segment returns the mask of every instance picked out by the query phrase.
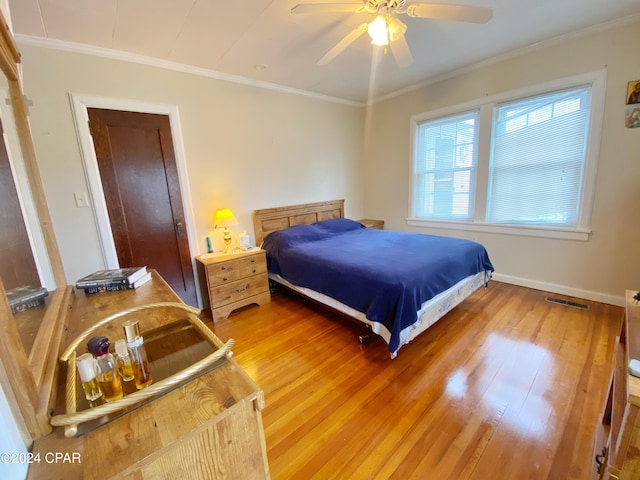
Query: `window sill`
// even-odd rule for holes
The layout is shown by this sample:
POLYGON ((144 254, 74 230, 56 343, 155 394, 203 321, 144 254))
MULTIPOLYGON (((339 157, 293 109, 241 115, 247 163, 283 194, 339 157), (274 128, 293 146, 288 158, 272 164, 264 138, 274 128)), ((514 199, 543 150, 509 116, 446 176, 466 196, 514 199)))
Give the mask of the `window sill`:
POLYGON ((589 241, 590 229, 568 228, 560 228, 518 225, 503 225, 464 221, 428 220, 413 218, 406 219, 408 226, 427 228, 481 232, 510 235, 581 241, 589 241))

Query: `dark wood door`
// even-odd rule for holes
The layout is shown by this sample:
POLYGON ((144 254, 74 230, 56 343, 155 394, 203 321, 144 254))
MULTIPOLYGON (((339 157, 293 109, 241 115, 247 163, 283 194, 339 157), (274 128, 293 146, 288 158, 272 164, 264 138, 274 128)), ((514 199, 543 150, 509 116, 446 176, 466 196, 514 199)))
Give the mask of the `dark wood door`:
POLYGON ((146 266, 158 271, 186 304, 197 305, 193 272, 169 121, 168 116, 161 115, 89 108, 90 126, 119 263, 121 267, 136 266, 146 266))
POLYGON ((6 290, 25 285, 40 286, 40 281, 29 240, 7 152, 3 132, 2 125, 0 124, 0 253, 0 275, 6 290))

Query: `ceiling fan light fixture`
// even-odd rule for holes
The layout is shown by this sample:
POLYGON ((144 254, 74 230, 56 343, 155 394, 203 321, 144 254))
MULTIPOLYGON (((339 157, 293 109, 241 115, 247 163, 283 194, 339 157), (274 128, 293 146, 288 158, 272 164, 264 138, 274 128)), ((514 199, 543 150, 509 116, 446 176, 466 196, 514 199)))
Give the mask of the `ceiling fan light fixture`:
POLYGON ((367 31, 372 40, 371 43, 378 46, 384 46, 389 44, 389 33, 387 29, 387 23, 385 19, 382 15, 378 15, 369 25, 367 31))
MULTIPOLYGON (((294 6, 290 11, 295 14, 310 13, 346 13, 368 14, 369 18, 376 17, 373 21, 362 23, 351 31, 329 50, 316 64, 321 65, 326 65, 362 35, 366 30, 371 38, 371 44, 384 47, 389 46, 399 67, 407 67, 414 62, 408 45, 406 36, 407 26, 398 17, 405 15, 414 18, 445 20, 472 23, 487 23, 492 17, 494 10, 490 7, 468 5, 465 0, 360 0, 342 0, 347 3, 328 3, 336 0, 322 0, 322 3, 305 3, 294 6)), ((384 53, 388 52, 385 47, 384 53)))
POLYGON ((388 23, 387 27, 388 31, 389 40, 392 42, 398 39, 404 35, 408 27, 400 20, 396 17, 393 17, 388 23))

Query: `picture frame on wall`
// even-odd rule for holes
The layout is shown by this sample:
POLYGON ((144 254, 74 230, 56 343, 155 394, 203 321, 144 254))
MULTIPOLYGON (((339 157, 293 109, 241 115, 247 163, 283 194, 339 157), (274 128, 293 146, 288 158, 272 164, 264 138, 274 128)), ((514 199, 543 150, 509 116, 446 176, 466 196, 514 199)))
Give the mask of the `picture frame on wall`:
POLYGON ((631 105, 627 106, 625 116, 625 126, 628 128, 640 128, 640 104, 631 105))
POLYGON ((640 104, 640 80, 633 81, 629 81, 627 86, 626 103, 627 105, 636 104, 640 104))
POLYGON ((625 113, 625 128, 640 128, 640 80, 636 80, 628 82, 626 92, 625 102, 627 106, 625 113))

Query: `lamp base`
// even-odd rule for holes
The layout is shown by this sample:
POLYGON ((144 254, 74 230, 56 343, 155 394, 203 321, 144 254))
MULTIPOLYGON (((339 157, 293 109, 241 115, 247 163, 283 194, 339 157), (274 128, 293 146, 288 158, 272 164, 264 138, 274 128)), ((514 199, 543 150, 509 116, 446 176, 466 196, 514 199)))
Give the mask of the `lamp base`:
POLYGON ((230 232, 226 227, 223 232, 223 240, 225 244, 225 248, 224 253, 232 253, 231 242, 232 238, 231 237, 230 232))

